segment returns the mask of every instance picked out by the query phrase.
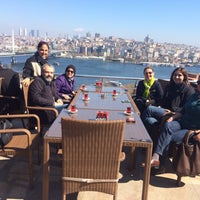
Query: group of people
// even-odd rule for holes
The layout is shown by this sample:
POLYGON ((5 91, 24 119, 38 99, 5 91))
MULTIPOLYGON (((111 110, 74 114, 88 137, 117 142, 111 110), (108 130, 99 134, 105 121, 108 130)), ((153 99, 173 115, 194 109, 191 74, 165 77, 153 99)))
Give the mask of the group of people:
MULTIPOLYGON (((28 98, 28 104, 34 106, 51 107, 55 107, 59 111, 63 108, 68 106, 69 102, 74 98, 75 92, 76 83, 74 78, 76 73, 76 67, 70 64, 66 67, 65 72, 57 77, 55 77, 55 70, 54 66, 49 63, 48 60, 49 48, 49 44, 44 41, 40 41, 38 44, 36 53, 32 56, 26 60, 23 70, 22 75, 23 81, 22 79, 22 84, 29 85, 30 83, 28 98)), ((0 71, 1 77, 3 77, 9 84, 9 86, 5 84, 6 86, 5 90, 7 95, 13 96, 17 96, 21 93, 20 84, 19 74, 18 74, 10 69, 5 69, 4 70, 2 66, 0 71), (11 80, 10 81, 11 77, 17 77, 17 79, 11 80), (10 85, 12 90, 9 94, 10 89, 10 85), (6 76, 4 75, 6 71, 6 76)), ((44 111, 39 118, 45 123, 50 123, 56 118, 52 113, 48 111, 44 111)))
MULTIPOLYGON (((135 102, 141 113, 141 118, 151 137, 154 138, 154 150, 151 162, 151 166, 160 166, 160 157, 166 157, 169 145, 172 141, 178 143, 182 142, 184 136, 189 129, 200 129, 200 76, 197 82, 197 86, 196 90, 190 85, 186 69, 181 67, 174 69, 171 75, 169 83, 163 92, 163 90, 159 81, 155 79, 155 72, 151 66, 147 66, 144 70, 144 80, 139 81, 134 99, 135 102), (155 141, 155 126, 157 131, 160 124, 164 116, 168 116, 164 124, 163 123, 155 141)), ((57 108, 59 112, 63 107, 67 107, 68 103, 72 100, 75 94, 75 81, 74 77, 76 73, 76 68, 71 64, 67 66, 64 73, 55 78, 55 70, 53 65, 49 64, 48 60, 49 46, 47 42, 42 41, 38 44, 36 53, 25 61, 22 75, 23 79, 22 84, 29 84, 31 80, 35 80, 30 84, 29 91, 29 104, 34 106, 53 107, 57 108)), ((2 65, 0 65, 0 76, 5 78, 4 79, 3 93, 12 96, 21 96, 19 76, 10 69, 8 70, 4 70, 2 65)), ((55 118, 52 113, 48 113, 45 119, 41 116, 41 120, 51 123, 55 118)), ((191 139, 193 142, 200 141, 200 134, 195 134, 191 139)))
MULTIPOLYGON (((152 138, 154 145, 152 158, 151 163, 151 167, 158 167, 162 164, 164 165, 165 159, 168 155, 169 146, 172 141, 178 144, 182 142, 184 137, 186 133, 190 130, 200 129, 200 123, 199 119, 200 115, 200 76, 199 76, 196 89, 190 85, 186 69, 181 67, 174 69, 171 75, 170 80, 164 91, 163 90, 158 80, 155 80, 153 67, 148 66, 144 70, 144 79, 139 82, 134 100, 139 109, 141 113, 141 118, 148 132, 152 138), (164 124, 163 119, 165 119, 164 124)), ((193 134, 189 141, 194 142, 200 142, 200 134, 193 134)))

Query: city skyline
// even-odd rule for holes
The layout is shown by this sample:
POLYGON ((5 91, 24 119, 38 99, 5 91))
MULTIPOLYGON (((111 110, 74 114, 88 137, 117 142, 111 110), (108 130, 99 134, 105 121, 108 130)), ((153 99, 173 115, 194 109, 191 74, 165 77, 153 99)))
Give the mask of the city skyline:
POLYGON ((14 30, 16 35, 18 34, 20 28, 29 30, 39 30, 41 36, 45 36, 46 32, 50 36, 71 36, 76 35, 85 36, 87 32, 90 32, 93 37, 95 33, 99 33, 103 37, 110 37, 108 36, 120 37, 126 39, 133 39, 137 41, 143 41, 148 34, 155 42, 165 43, 163 42, 200 46, 200 28, 198 24, 198 19, 200 19, 200 11, 199 13, 200 2, 196 0, 186 1, 182 0, 171 1, 173 0, 163 1, 156 0, 152 1, 146 0, 139 2, 135 0, 119 1, 112 0, 108 1, 93 1, 89 0, 81 1, 69 1, 61 0, 50 2, 46 0, 40 1, 36 0, 32 1, 21 0, 20 2, 15 1, 11 2, 1 1, 1 10, 0 17, 2 19, 0 23, 1 29, 0 33, 9 34, 14 30))

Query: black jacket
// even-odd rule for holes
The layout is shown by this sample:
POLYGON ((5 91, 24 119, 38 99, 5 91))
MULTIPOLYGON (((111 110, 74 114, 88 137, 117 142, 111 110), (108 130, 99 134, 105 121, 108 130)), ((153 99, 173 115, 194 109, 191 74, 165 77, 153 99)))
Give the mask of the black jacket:
MULTIPOLYGON (((150 92, 150 98, 148 99, 155 100, 155 104, 153 105, 160 105, 163 95, 163 91, 161 86, 159 82, 157 81, 156 80, 152 86, 151 85, 150 92)), ((146 102, 146 98, 143 97, 144 91, 145 91, 144 80, 140 80, 142 81, 139 81, 136 92, 136 99, 141 99, 146 102)))
MULTIPOLYGON (((144 80, 140 80, 142 81, 139 81, 136 92, 136 98, 135 96, 134 100, 137 106, 141 113, 146 109, 146 101, 147 99, 143 97, 144 91, 145 91, 144 80)), ((151 87, 150 90, 150 95, 149 100, 154 100, 155 102, 156 103, 152 104, 156 106, 161 105, 161 101, 163 96, 163 90, 159 82, 157 81, 155 81, 151 87)))
POLYGON ((174 112, 178 111, 179 112, 181 111, 188 98, 195 92, 194 88, 191 86, 189 86, 184 83, 178 85, 174 83, 167 85, 164 94, 162 107, 168 109, 169 109, 174 112))
MULTIPOLYGON (((29 88, 28 100, 28 104, 33 106, 50 107, 54 107, 54 102, 59 98, 56 92, 56 88, 55 83, 54 81, 50 83, 45 80, 40 76, 41 77, 36 77, 34 81, 31 84, 29 88)), ((40 118, 41 123, 45 124, 49 124, 53 122, 53 121, 56 117, 54 112, 52 111, 32 111, 32 113, 37 114, 40 118)))

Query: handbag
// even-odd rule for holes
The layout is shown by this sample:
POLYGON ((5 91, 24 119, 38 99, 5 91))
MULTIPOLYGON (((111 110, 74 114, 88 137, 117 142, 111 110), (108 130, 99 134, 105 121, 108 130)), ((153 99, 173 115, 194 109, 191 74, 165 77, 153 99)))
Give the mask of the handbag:
MULTIPOLYGON (((13 136, 13 133, 4 133, 0 134, 0 148, 1 148, 3 149, 5 145, 9 143, 11 140, 13 136)), ((13 127, 12 123, 8 120, 6 119, 2 120, 0 120, 0 129, 9 129, 13 127)))
POLYGON ((191 130, 187 132, 182 143, 176 146, 176 149, 174 157, 173 156, 172 166, 177 175, 177 176, 181 177, 182 176, 194 176, 200 174, 200 142, 198 141, 197 141, 194 143, 193 144, 189 143, 189 139, 193 134, 197 133, 196 131, 192 130, 191 130))

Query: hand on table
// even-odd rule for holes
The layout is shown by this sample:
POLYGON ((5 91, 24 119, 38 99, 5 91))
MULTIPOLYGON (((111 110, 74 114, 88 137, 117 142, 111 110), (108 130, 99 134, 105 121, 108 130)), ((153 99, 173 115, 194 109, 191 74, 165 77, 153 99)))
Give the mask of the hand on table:
POLYGON ((63 105, 63 103, 62 99, 58 99, 55 103, 55 106, 63 105))
POLYGON ((67 100, 70 100, 72 98, 70 96, 66 94, 62 94, 62 97, 67 100))

